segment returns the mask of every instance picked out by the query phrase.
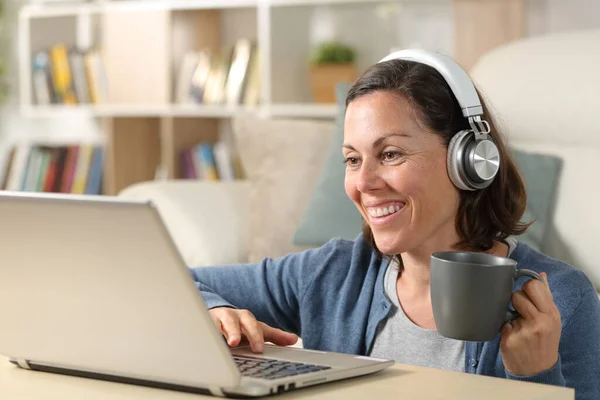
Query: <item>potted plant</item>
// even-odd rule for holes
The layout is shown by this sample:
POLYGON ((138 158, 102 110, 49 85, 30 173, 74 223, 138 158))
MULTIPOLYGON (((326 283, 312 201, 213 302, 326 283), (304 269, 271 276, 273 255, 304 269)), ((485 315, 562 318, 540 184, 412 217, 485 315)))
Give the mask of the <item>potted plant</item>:
POLYGON ((315 50, 311 57, 310 68, 310 78, 313 97, 313 101, 317 103, 335 103, 335 87, 340 82, 352 82, 356 79, 355 52, 350 46, 334 41, 320 44, 315 50))

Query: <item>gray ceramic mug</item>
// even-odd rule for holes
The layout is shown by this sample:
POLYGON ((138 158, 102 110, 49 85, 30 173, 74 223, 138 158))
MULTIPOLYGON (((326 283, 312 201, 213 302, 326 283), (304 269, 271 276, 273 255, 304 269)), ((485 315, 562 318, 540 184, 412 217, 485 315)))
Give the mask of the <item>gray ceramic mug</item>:
POLYGON ((542 280, 536 272, 525 269, 517 269, 517 262, 508 258, 473 252, 436 252, 431 257, 431 275, 430 280, 431 296, 434 318, 438 332, 445 337, 468 341, 489 341, 496 337, 504 323, 516 318, 520 315, 509 307, 515 280, 522 276, 542 280))

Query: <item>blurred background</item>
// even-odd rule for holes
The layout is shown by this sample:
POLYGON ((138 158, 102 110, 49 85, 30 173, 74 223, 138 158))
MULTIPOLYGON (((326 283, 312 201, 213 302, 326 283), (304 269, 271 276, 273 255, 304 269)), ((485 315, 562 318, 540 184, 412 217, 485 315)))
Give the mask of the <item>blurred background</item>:
POLYGON ((28 0, 2 0, 0 12, 0 102, 0 164, 3 189, 112 195, 137 182, 168 179, 243 180, 244 172, 236 158, 236 145, 231 134, 231 119, 243 114, 272 119, 334 120, 336 116, 335 85, 354 80, 363 70, 397 48, 416 47, 439 50, 455 57, 468 71, 486 51, 521 38, 563 31, 600 27, 600 3, 596 0, 419 0, 388 1, 360 0, 28 0))

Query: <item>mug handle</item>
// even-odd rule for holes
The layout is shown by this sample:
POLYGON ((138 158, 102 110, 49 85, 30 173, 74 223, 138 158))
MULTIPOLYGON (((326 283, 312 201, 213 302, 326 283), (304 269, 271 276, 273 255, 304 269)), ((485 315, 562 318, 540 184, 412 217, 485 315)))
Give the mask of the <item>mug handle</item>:
MULTIPOLYGON (((542 278, 537 272, 527 269, 517 269, 515 276, 515 281, 521 277, 527 277, 539 280, 539 281, 543 282, 542 278)), ((519 317, 520 315, 517 311, 509 309, 506 314, 505 323, 511 321, 519 317)))

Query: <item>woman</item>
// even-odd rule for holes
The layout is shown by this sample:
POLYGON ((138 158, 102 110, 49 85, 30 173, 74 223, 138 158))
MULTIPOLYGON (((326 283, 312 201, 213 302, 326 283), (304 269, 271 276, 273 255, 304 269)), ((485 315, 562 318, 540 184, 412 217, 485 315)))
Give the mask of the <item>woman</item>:
POLYGON ((193 269, 193 274, 214 320, 232 347, 247 339, 255 352, 261 352, 265 340, 280 345, 293 345, 301 334, 305 348, 352 353, 393 359, 399 362, 575 388, 577 399, 600 399, 600 302, 590 281, 582 272, 539 253, 511 237, 523 233, 529 225, 520 223, 526 202, 524 185, 486 108, 481 103, 486 124, 467 120, 456 96, 457 75, 465 72, 423 63, 390 57, 368 69, 354 84, 347 95, 343 151, 346 162, 345 190, 365 220, 363 233, 353 241, 334 239, 322 247, 253 265, 193 269), (429 262, 433 251, 466 250, 513 258, 520 266, 539 272, 544 281, 530 280, 514 293, 511 301, 521 317, 505 325, 495 340, 479 343, 444 338, 437 333, 431 304, 429 262), (472 177, 457 172, 451 154, 455 154, 457 132, 475 128, 489 134, 499 157, 500 168, 489 176, 472 177))

